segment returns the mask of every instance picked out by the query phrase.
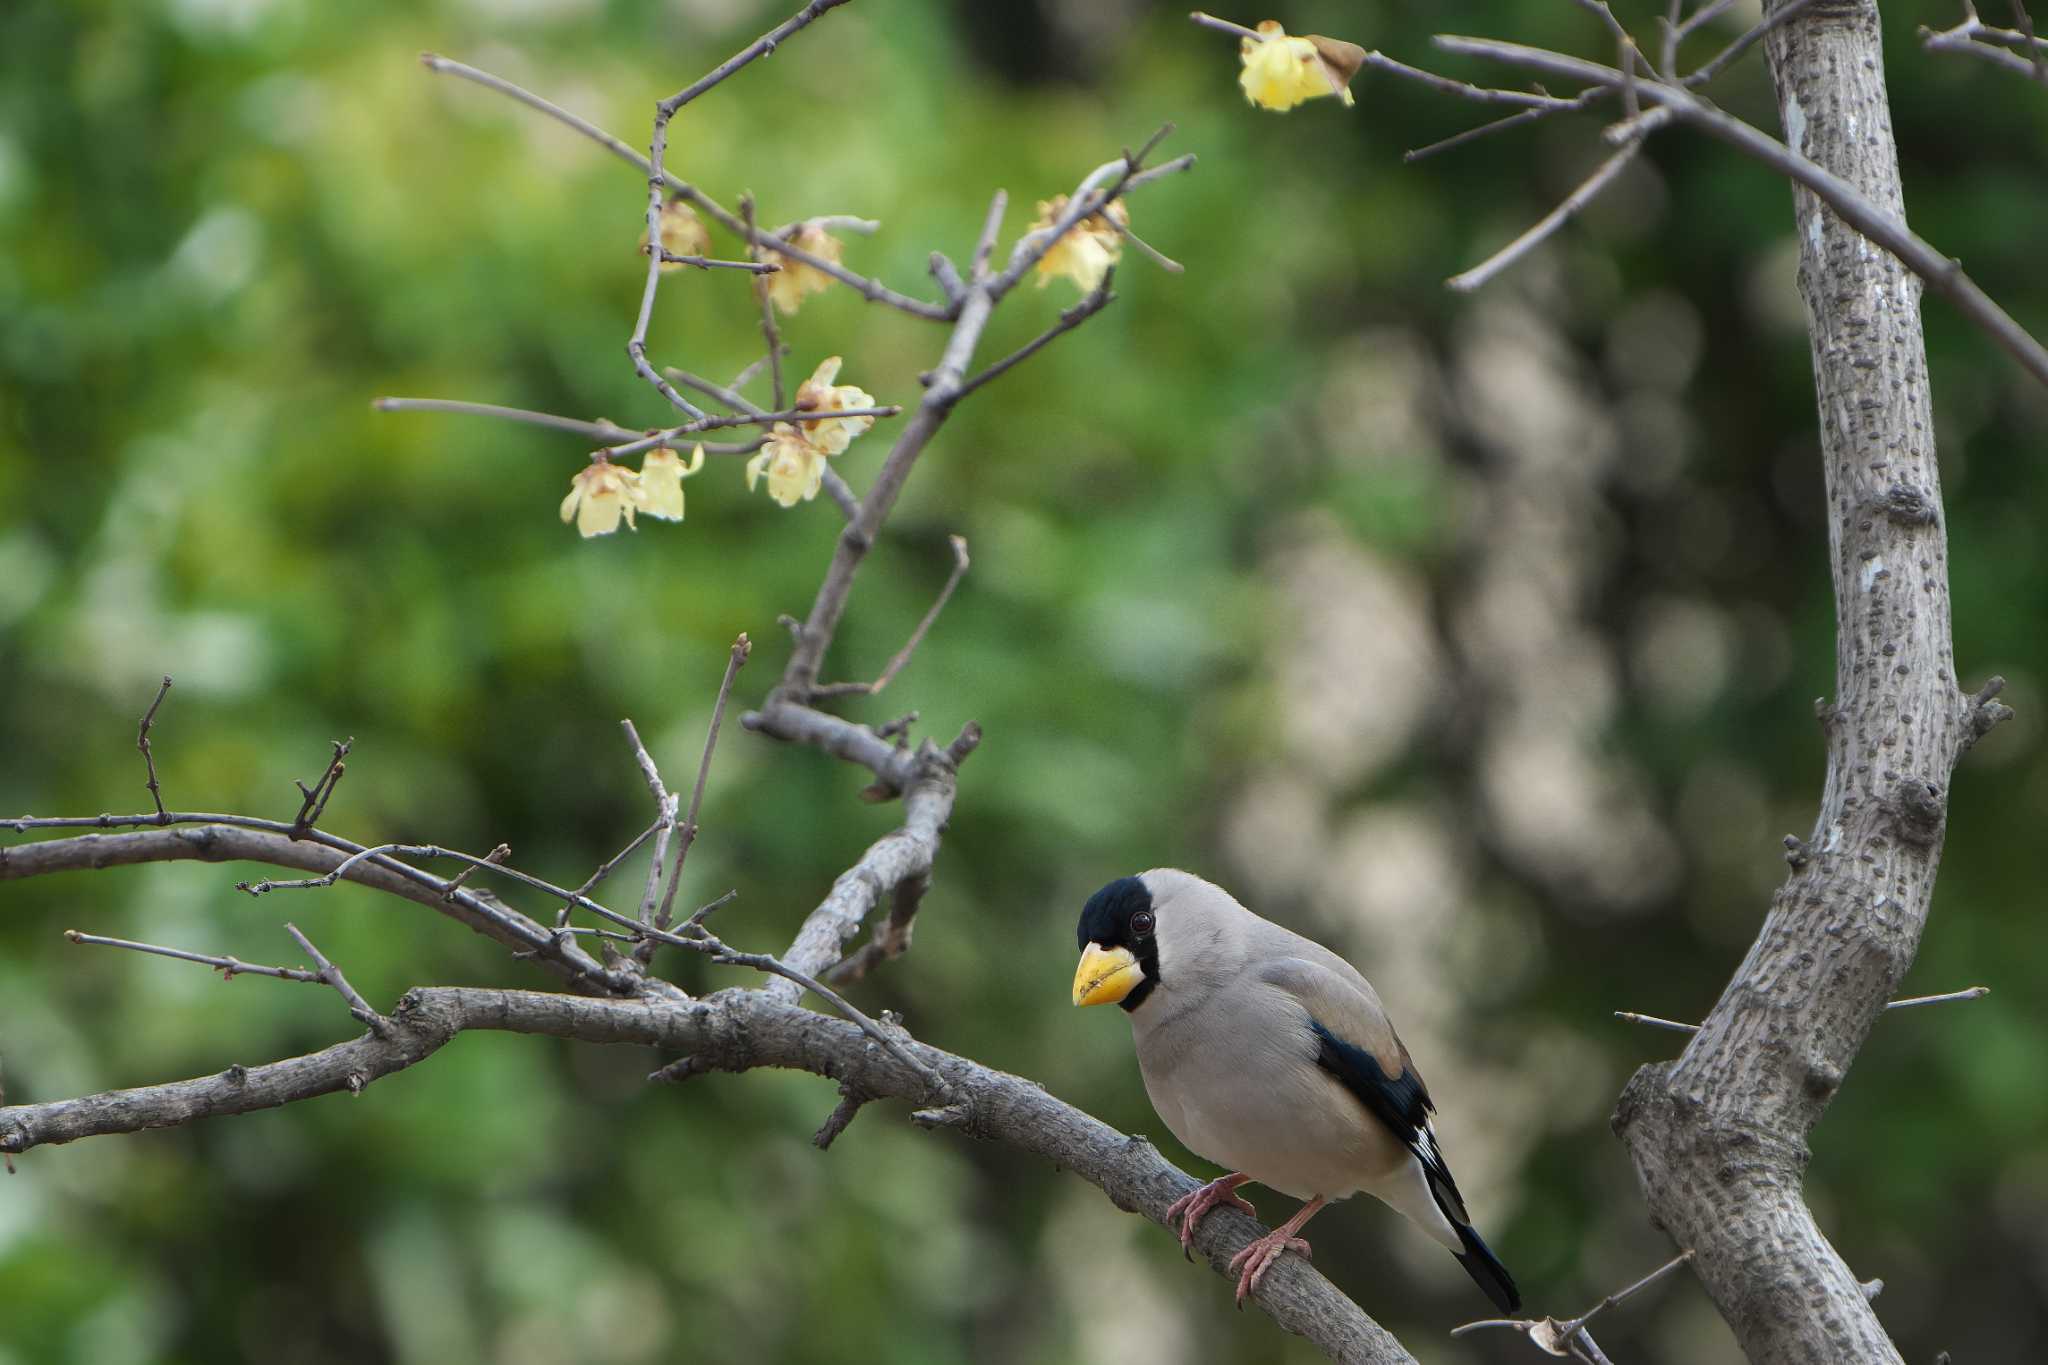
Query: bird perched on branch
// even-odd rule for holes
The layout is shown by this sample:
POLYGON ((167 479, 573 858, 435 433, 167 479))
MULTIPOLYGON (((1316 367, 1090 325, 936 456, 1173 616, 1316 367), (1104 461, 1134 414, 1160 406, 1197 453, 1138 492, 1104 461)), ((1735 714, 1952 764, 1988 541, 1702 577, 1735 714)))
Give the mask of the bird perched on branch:
POLYGON ((1186 1147, 1232 1172, 1177 1201, 1169 1210, 1185 1251, 1202 1216, 1222 1203, 1256 1214, 1234 1190, 1251 1180, 1307 1202, 1292 1218, 1233 1257, 1239 1306, 1285 1250, 1310 1251, 1298 1231, 1325 1204, 1364 1190, 1402 1213, 1450 1250, 1499 1310, 1513 1314, 1521 1304, 1512 1278, 1475 1231, 1431 1127, 1432 1101, 1370 983, 1331 950, 1256 915, 1214 884, 1177 869, 1156 869, 1112 882, 1090 897, 1078 924, 1081 957, 1072 988, 1076 1006, 1118 1003, 1129 1015, 1146 1091, 1164 1123, 1186 1147))

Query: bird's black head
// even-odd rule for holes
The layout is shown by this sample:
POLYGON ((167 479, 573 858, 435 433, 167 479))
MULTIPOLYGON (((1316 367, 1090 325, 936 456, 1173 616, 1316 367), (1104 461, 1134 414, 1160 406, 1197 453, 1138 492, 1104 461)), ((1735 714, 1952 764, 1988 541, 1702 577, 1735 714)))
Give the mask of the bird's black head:
POLYGON ((1141 878, 1127 875, 1104 886, 1089 899, 1081 914, 1077 930, 1077 946, 1084 949, 1091 943, 1105 949, 1126 948, 1136 959, 1144 974, 1141 982, 1118 1002, 1125 1011, 1135 1010, 1159 984, 1159 959, 1156 938, 1156 910, 1150 890, 1141 878))

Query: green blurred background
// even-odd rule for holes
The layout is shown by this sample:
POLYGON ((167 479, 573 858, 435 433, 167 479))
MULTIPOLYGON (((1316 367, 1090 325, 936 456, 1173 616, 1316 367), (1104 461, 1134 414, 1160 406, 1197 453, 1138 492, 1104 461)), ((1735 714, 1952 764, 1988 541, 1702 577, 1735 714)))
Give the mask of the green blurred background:
MULTIPOLYGON (((1376 79, 1280 118, 1244 105, 1231 42, 1139 0, 860 0, 687 112, 670 163, 730 204, 751 188, 769 224, 829 211, 883 219, 848 262, 919 294, 934 246, 963 259, 992 188, 1011 191, 1006 243, 1044 198, 1169 118, 1200 168, 1142 193, 1133 223, 1188 271, 1127 259, 1114 308, 963 407, 925 460, 862 579, 827 673, 871 676, 923 611, 965 533, 975 568, 916 661, 861 719, 921 711, 920 734, 984 724, 913 952, 859 989, 930 1041, 1027 1076, 1188 1162, 1147 1108, 1121 1018, 1068 1006, 1076 908, 1101 881, 1159 863, 1194 867, 1345 952, 1378 982, 1443 1108, 1443 1136, 1479 1220, 1540 1311, 1576 1310, 1665 1259, 1606 1120, 1624 1077, 1677 1040, 1611 1021, 1615 1008, 1697 1019, 1738 960, 1783 872, 1779 838, 1810 828, 1824 758, 1811 702, 1831 687, 1831 616, 1811 389, 1786 186, 1717 146, 1671 132, 1578 224, 1477 297, 1440 286, 1537 217, 1597 161, 1597 125, 1559 121, 1407 167, 1399 155, 1490 112, 1376 79)), ((644 426, 665 414, 623 359, 641 276, 641 179, 567 130, 415 61, 428 48, 498 71, 641 143, 650 107, 784 13, 751 0, 13 2, 0 26, 0 813, 83 814, 145 806, 133 727, 162 672, 176 675, 155 748, 172 806, 288 816, 336 736, 357 744, 326 824, 363 841, 509 842, 530 871, 576 882, 651 814, 616 725, 632 716, 674 782, 690 771, 731 637, 759 642, 739 695, 756 700, 784 657, 776 615, 806 608, 837 530, 826 501, 787 514, 745 488, 729 457, 689 484, 689 520, 583 543, 554 514, 585 448, 576 438, 479 419, 371 412, 375 394, 468 397, 644 426)), ((828 1155, 808 1143, 836 1097, 824 1080, 763 1072, 650 1089, 651 1055, 478 1035, 357 1098, 30 1153, 0 1186, 0 1362, 1295 1361, 1310 1358, 1152 1227, 1042 1163, 869 1110, 828 1155)), ((2035 857, 2042 818, 2044 395, 1937 301, 1927 319, 1952 542, 1957 665, 1967 683, 2001 671, 2018 712, 1960 770, 1936 909, 1910 989, 1992 985, 1988 1000, 1886 1019, 1816 1137, 1809 1195, 1911 1360, 2048 1356, 2048 956, 2035 857)), ((278 962, 294 916, 381 1007, 412 984, 548 980, 438 918, 350 887, 254 903, 231 889, 249 868, 169 865, 6 885, 0 904, 0 1059, 17 1102, 197 1074, 319 1047, 353 1033, 329 994, 63 943, 65 926, 278 962)), ((1974 63, 1920 54, 1910 30, 1957 16, 1936 2, 1889 9, 1891 74, 1912 217, 2038 333, 2048 328, 2048 93, 1974 63)), ((719 754, 684 898, 738 888, 727 936, 771 950, 896 812, 856 801, 859 773, 732 728, 719 754)), ((1485 1307, 1448 1256, 1362 1201, 1316 1220, 1316 1263, 1430 1362, 1527 1360, 1522 1340, 1444 1336, 1485 1307)), ((1324 3, 1270 12, 1419 61, 1436 27, 1604 53, 1594 22, 1571 5, 1324 3)), ((913 402, 942 333, 835 289, 788 323, 797 375, 829 353, 883 401, 913 402)), ((726 377, 756 354, 755 314, 735 276, 676 276, 659 299, 655 356, 726 377)), ((1736 1359, 1698 1285, 1679 1278, 1605 1320, 1601 1339, 1619 1362, 1736 1359)), ((983 355, 1020 345, 1072 298, 1064 282, 1004 306, 983 355)), ((1775 127, 1766 75, 1752 61, 1715 87, 1729 108, 1775 127)), ((888 423, 838 462, 858 489, 878 468, 888 423)), ((690 989, 753 983, 695 960, 666 963, 690 989)))

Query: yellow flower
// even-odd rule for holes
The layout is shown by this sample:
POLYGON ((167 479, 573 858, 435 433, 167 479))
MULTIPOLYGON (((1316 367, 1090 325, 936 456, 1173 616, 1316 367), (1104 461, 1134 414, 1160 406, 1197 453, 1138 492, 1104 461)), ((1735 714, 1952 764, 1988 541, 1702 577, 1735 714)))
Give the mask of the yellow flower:
POLYGON ((1310 99, 1335 94, 1347 107, 1354 103, 1348 84, 1367 54, 1357 45, 1316 35, 1288 37, 1279 21, 1265 20, 1257 26, 1264 40, 1247 37, 1240 41, 1243 67, 1238 81, 1251 104, 1282 112, 1310 99))
MULTIPOLYGON (((873 396, 853 385, 832 385, 842 365, 842 358, 834 355, 821 362, 811 376, 798 387, 794 405, 798 410, 828 412, 874 407, 877 403, 873 396)), ((873 415, 841 418, 804 419, 799 424, 809 442, 829 456, 841 454, 854 438, 868 430, 875 422, 873 415)))
POLYGON ((765 470, 769 495, 784 508, 794 507, 798 502, 812 500, 820 489, 827 456, 788 423, 776 423, 766 444, 747 464, 746 473, 750 492, 765 470))
MULTIPOLYGON (((661 209, 659 218, 661 245, 671 255, 708 256, 711 244, 709 233, 692 208, 680 199, 671 199, 661 209)), ((679 262, 663 261, 658 268, 664 273, 686 268, 679 262)), ((638 248, 644 254, 648 249, 649 235, 643 230, 638 240, 638 248)))
MULTIPOLYGON (((1112 202, 1106 210, 1087 216, 1066 233, 1036 263, 1038 287, 1043 288, 1054 278, 1062 275, 1072 279, 1084 294, 1098 289, 1108 269, 1121 258, 1122 238, 1117 225, 1128 224, 1128 213, 1121 201, 1112 202)), ((1038 202, 1038 217, 1028 230, 1035 232, 1051 228, 1070 206, 1068 196, 1060 195, 1051 200, 1038 202)))
POLYGON ((560 516, 565 523, 574 519, 580 535, 586 538, 615 532, 622 516, 629 528, 634 529, 635 510, 640 500, 638 476, 605 460, 595 460, 573 476, 571 490, 561 503, 560 516))
POLYGON ((690 461, 686 466, 674 450, 665 447, 657 448, 645 457, 635 485, 638 509, 658 519, 676 521, 684 519, 684 499, 682 480, 701 470, 706 453, 700 442, 695 448, 690 461))
MULTIPOLYGON (((780 270, 764 277, 765 287, 775 306, 786 315, 795 313, 805 297, 828 288, 832 277, 816 267, 770 250, 763 253, 780 266, 780 270)), ((836 264, 842 260, 843 244, 814 222, 804 222, 781 235, 788 243, 812 255, 836 264)))

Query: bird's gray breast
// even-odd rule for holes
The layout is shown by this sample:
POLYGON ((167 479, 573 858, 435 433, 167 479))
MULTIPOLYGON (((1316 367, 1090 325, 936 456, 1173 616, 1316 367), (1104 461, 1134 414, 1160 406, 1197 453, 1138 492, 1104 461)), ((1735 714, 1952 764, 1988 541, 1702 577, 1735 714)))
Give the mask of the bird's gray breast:
POLYGON ((1300 1003, 1260 983, 1243 978, 1212 994, 1198 1006, 1148 1019, 1150 1007, 1133 1013, 1134 1041, 1148 1096, 1169 1130, 1195 1154, 1297 1198, 1346 1196, 1377 1175, 1388 1158, 1386 1134, 1374 1132, 1359 1107, 1315 1064, 1316 1045, 1300 1003))

